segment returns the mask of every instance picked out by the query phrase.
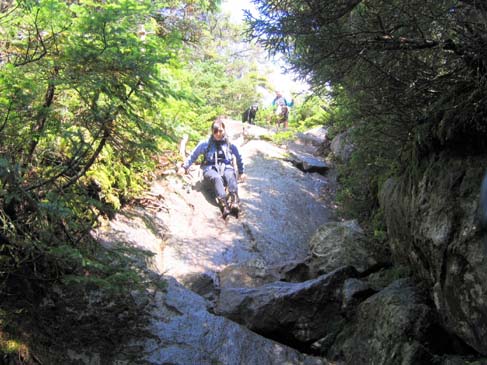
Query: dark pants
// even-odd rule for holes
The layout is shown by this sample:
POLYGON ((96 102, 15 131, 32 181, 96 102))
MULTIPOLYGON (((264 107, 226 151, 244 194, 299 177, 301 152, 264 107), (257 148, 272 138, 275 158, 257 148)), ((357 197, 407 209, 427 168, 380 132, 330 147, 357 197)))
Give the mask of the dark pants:
POLYGON ((226 168, 224 172, 224 176, 221 176, 219 172, 212 168, 210 168, 204 172, 204 179, 212 184, 217 197, 220 198, 226 198, 225 187, 225 182, 228 187, 229 193, 237 193, 238 188, 237 183, 235 172, 232 168, 226 168))

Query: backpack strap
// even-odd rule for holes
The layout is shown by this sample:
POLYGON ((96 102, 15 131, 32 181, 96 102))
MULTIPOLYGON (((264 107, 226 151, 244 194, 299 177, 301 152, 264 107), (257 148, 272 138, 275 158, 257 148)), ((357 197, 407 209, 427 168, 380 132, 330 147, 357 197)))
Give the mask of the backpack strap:
MULTIPOLYGON (((225 159, 229 161, 230 164, 233 168, 233 154, 231 150, 231 143, 227 141, 223 147, 223 151, 225 156, 225 159)), ((205 158, 204 164, 209 165, 207 158, 209 152, 213 145, 215 145, 215 144, 212 138, 210 137, 208 141, 208 143, 204 153, 204 160, 205 158)), ((220 174, 223 174, 224 168, 227 164, 222 164, 225 166, 219 166, 218 163, 218 159, 217 152, 218 152, 215 147, 214 158, 214 162, 213 166, 214 166, 216 170, 220 172, 220 174)))

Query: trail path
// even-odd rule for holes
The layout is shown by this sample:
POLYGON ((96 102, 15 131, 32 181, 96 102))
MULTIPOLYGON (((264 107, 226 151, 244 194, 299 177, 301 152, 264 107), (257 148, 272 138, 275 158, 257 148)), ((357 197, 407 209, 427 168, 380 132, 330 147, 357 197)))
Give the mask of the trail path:
POLYGON ((172 177, 164 184, 155 186, 154 193, 164 195, 167 210, 161 213, 161 219, 166 223, 169 234, 163 254, 163 269, 166 274, 177 278, 190 274, 202 272, 210 274, 220 271, 227 265, 257 260, 268 266, 277 265, 291 261, 303 259, 308 253, 307 241, 315 230, 329 219, 329 210, 324 201, 319 200, 328 184, 326 177, 316 173, 304 173, 292 165, 286 158, 288 151, 263 140, 252 140, 243 143, 241 123, 231 121, 227 127, 243 155, 246 169, 246 179, 239 184, 242 212, 238 219, 230 217, 224 222, 208 188, 203 183, 199 166, 193 166, 190 179, 191 188, 176 177, 172 177))
MULTIPOLYGON (((254 139, 245 142, 241 123, 228 121, 227 129, 244 157, 247 179, 239 184, 242 212, 238 219, 231 217, 224 221, 211 195, 204 187, 198 167, 194 167, 188 181, 174 175, 156 181, 148 195, 154 204, 150 206, 133 207, 123 211, 107 226, 93 233, 97 239, 110 245, 127 244, 153 252, 155 256, 146 262, 150 268, 163 276, 156 278, 166 281, 166 290, 155 290, 147 303, 149 316, 148 337, 140 339, 133 345, 143 350, 137 352, 143 363, 154 364, 242 365, 269 364, 309 364, 324 365, 329 363, 324 359, 303 354, 287 346, 263 337, 228 319, 212 314, 212 303, 183 286, 202 277, 211 279, 210 287, 218 287, 221 271, 233 266, 266 268, 304 259, 308 254, 308 241, 315 230, 329 219, 330 209, 322 198, 333 185, 322 175, 315 173, 303 173, 287 160, 288 151, 263 140, 254 139)), ((247 132, 254 137, 268 132, 264 129, 253 127, 247 132)), ((307 147, 293 143, 291 148, 303 150, 307 147)))

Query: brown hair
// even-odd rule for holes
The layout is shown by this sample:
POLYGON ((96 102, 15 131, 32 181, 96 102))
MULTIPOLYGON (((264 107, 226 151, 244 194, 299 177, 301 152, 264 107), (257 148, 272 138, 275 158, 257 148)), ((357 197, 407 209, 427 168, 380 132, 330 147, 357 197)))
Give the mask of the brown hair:
POLYGON ((224 118, 223 116, 220 116, 212 123, 211 128, 212 132, 214 128, 223 128, 225 130, 224 118))
POLYGON ((230 141, 226 133, 225 123, 224 122, 226 118, 224 116, 220 116, 216 118, 216 120, 212 123, 211 128, 211 135, 210 139, 214 140, 213 130, 216 128, 221 128, 224 130, 222 139, 220 140, 229 144, 231 142, 230 141))

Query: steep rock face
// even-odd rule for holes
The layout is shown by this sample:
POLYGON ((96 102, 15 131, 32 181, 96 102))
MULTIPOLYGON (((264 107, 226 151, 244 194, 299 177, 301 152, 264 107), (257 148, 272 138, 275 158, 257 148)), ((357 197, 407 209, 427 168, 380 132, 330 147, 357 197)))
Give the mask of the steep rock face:
POLYGON ((416 274, 429 285, 431 295, 446 328, 455 334, 480 353, 487 355, 487 236, 479 227, 478 199, 482 174, 486 165, 485 160, 475 159, 468 160, 443 153, 425 160, 412 172, 403 176, 389 179, 383 186, 380 195, 381 206, 384 211, 394 260, 409 264, 416 274))

